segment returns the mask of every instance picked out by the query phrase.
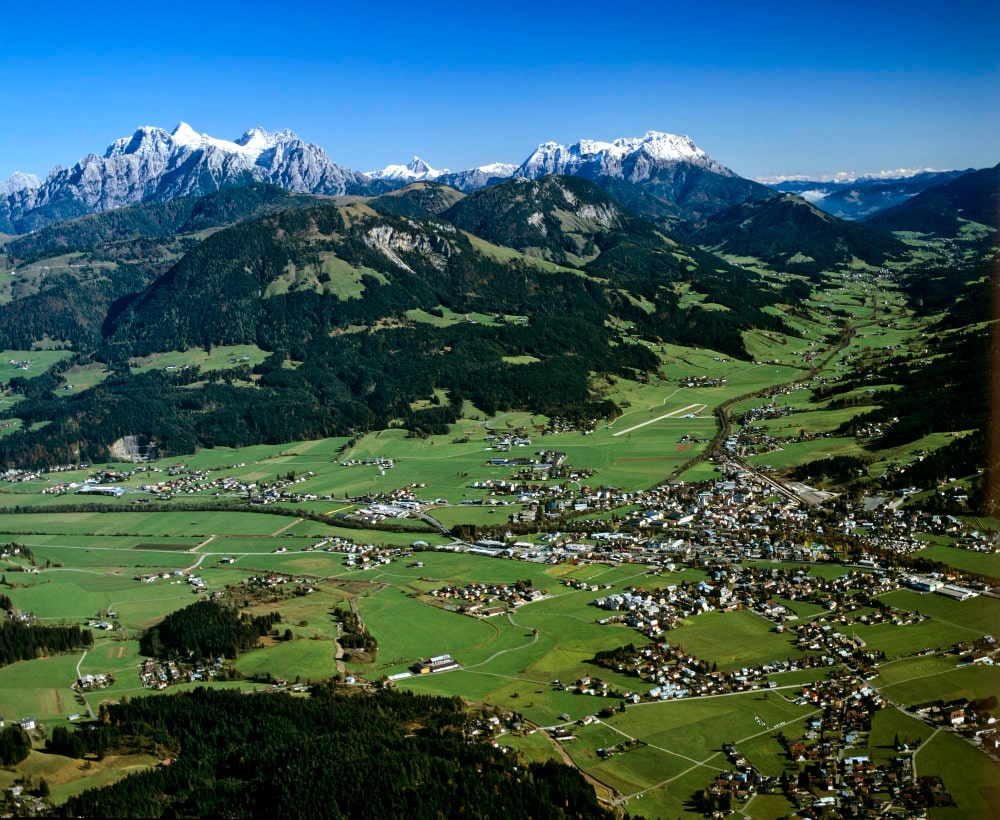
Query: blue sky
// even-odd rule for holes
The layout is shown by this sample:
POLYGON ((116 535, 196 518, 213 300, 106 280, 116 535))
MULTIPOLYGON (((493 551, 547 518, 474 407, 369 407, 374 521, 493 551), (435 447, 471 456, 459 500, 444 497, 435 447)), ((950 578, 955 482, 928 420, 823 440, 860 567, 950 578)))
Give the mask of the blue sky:
POLYGON ((55 2, 21 3, 5 10, 0 61, 0 180, 19 169, 44 175, 56 164, 67 166, 144 124, 172 128, 181 120, 213 136, 234 139, 250 127, 290 128, 350 169, 369 170, 420 155, 432 165, 457 170, 494 161, 521 162, 538 142, 637 136, 651 129, 689 135, 716 159, 747 177, 913 168, 985 167, 1000 162, 1000 2, 954 2, 706 2, 509 2, 493 12, 480 3, 199 2, 109 3, 97 5, 55 2))

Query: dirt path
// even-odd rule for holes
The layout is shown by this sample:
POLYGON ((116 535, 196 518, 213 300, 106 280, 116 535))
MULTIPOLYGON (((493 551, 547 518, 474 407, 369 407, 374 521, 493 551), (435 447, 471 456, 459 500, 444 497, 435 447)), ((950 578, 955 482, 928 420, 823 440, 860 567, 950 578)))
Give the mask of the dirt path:
POLYGON ((561 743, 536 725, 526 722, 530 726, 537 732, 541 732, 548 741, 562 762, 578 771, 595 789, 600 800, 611 805, 618 805, 625 796, 608 785, 578 767, 561 743), (601 796, 602 791, 607 797, 601 796))
POLYGON ((277 537, 289 529, 300 523, 304 519, 298 518, 274 532, 270 537, 277 537))
MULTIPOLYGON (((78 681, 81 677, 81 666, 88 653, 88 650, 84 650, 76 665, 76 672, 78 681)), ((81 692, 82 697, 88 713, 89 718, 93 719, 95 716, 92 708, 85 694, 81 692)), ((71 687, 74 697, 77 695, 77 691, 71 687)))

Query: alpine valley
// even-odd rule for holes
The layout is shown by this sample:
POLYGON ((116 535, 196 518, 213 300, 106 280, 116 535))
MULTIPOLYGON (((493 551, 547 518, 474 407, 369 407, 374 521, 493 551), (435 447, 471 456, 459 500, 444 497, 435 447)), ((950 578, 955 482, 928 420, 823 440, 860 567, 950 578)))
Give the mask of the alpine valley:
POLYGON ((8 813, 77 816, 693 816, 738 810, 751 817, 988 816, 995 808, 998 736, 1000 434, 990 421, 1000 350, 996 332, 1000 167, 850 180, 745 180, 684 137, 653 131, 640 138, 539 144, 520 165, 493 163, 455 173, 414 160, 367 173, 344 168, 291 132, 253 129, 231 142, 181 124, 172 132, 147 126, 45 179, 18 173, 0 189, 0 597, 0 715, 0 780, 8 813))

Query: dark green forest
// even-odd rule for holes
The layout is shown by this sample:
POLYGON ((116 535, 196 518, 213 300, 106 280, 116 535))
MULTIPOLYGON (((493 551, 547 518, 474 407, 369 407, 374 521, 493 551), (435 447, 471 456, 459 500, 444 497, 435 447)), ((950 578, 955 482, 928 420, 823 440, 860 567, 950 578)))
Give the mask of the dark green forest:
POLYGON ((387 691, 372 695, 346 695, 322 685, 308 699, 282 694, 245 695, 230 691, 197 690, 169 697, 142 698, 103 708, 95 728, 54 731, 49 747, 52 752, 75 756, 146 751, 171 762, 103 788, 90 790, 70 799, 56 811, 67 817, 217 817, 240 818, 471 817, 594 818, 610 816, 599 806, 592 788, 575 769, 553 762, 527 764, 467 734, 468 716, 463 701, 387 691))
POLYGON ((255 617, 239 613, 230 607, 206 600, 202 600, 165 616, 160 623, 148 629, 140 639, 140 651, 146 655, 160 658, 191 657, 197 659, 223 657, 233 659, 240 653, 256 647, 261 637, 268 634, 281 617, 277 612, 255 617))
POLYGON ((11 617, 4 617, 0 622, 0 667, 22 660, 30 660, 52 654, 87 648, 93 645, 93 635, 89 629, 84 629, 77 625, 68 626, 27 623, 11 617))

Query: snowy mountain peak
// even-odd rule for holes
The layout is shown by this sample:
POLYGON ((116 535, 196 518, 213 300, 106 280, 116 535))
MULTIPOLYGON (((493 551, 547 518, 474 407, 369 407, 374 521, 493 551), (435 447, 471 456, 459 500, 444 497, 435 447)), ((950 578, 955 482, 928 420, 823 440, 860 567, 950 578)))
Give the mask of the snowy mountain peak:
POLYGON ((472 170, 497 178, 504 178, 512 176, 517 169, 517 165, 507 163, 496 162, 480 166, 472 170))
POLYGON ((107 160, 126 155, 135 155, 139 157, 144 157, 157 154, 165 154, 169 153, 171 141, 171 135, 163 129, 152 126, 141 126, 129 137, 124 137, 117 140, 109 146, 104 156, 107 160))
POLYGON ((390 165, 379 171, 370 171, 367 175, 374 179, 410 182, 426 180, 433 180, 444 174, 449 173, 447 169, 438 170, 433 168, 418 156, 414 156, 407 165, 390 165))
POLYGON ((43 181, 36 175, 19 171, 15 171, 8 180, 4 182, 0 182, 0 195, 7 195, 19 191, 39 188, 43 181))
POLYGON ((289 130, 271 133, 261 128, 251 129, 235 142, 199 133, 186 122, 180 122, 171 133, 156 126, 145 126, 111 144, 103 156, 90 153, 69 169, 54 168, 42 184, 23 184, 23 179, 0 186, 7 209, 0 208, 7 221, 0 220, 0 231, 19 231, 36 227, 38 217, 27 217, 55 201, 75 201, 92 213, 144 201, 161 201, 182 196, 200 196, 222 188, 264 181, 292 191, 330 195, 368 192, 370 182, 361 174, 334 164, 320 147, 300 140, 289 130))
POLYGON ((190 125, 185 122, 181 121, 171 134, 171 138, 174 143, 178 145, 185 145, 193 147, 200 147, 207 138, 203 135, 198 134, 190 125))
POLYGON ((248 130, 243 136, 236 140, 235 144, 252 151, 265 151, 280 143, 293 142, 299 139, 293 131, 286 129, 272 133, 261 127, 256 127, 248 130))
POLYGON ((688 137, 650 130, 642 137, 634 138, 625 137, 607 141, 584 139, 569 146, 550 141, 541 143, 519 168, 515 175, 533 178, 550 173, 593 176, 607 175, 630 179, 636 175, 648 175, 652 170, 650 166, 663 167, 680 162, 689 163, 723 175, 732 176, 732 172, 714 160, 688 137))

